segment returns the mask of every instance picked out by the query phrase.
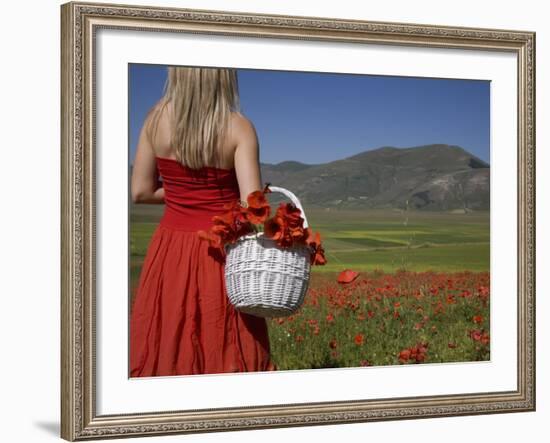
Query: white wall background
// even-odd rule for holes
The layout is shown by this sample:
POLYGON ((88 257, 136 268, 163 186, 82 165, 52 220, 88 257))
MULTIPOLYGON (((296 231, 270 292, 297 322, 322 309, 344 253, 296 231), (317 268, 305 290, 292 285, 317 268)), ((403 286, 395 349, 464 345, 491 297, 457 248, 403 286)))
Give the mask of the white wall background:
MULTIPOLYGON (((3 304, 0 313, 0 398, 3 441, 57 441, 59 432, 59 309, 60 304, 59 251, 60 151, 59 138, 60 68, 59 49, 59 2, 48 0, 11 2, 3 6, 1 33, 2 66, 0 70, 0 179, 3 202, 0 229, 2 240, 0 244, 0 296, 3 304)), ((542 123, 550 118, 550 87, 546 79, 550 78, 550 33, 544 1, 525 0, 521 2, 464 0, 451 3, 432 0, 392 0, 384 2, 277 0, 254 2, 243 0, 144 1, 128 0, 129 3, 190 8, 402 22, 528 30, 537 32, 537 223, 539 227, 537 243, 537 361, 538 387, 536 412, 305 427, 135 439, 146 442, 161 441, 213 442, 222 438, 228 442, 270 442, 311 438, 320 441, 376 441, 402 439, 413 442, 458 442, 491 440, 505 442, 526 439, 530 441, 546 441, 547 435, 544 419, 550 414, 549 380, 545 375, 550 369, 549 353, 544 351, 550 332, 550 325, 543 316, 550 308, 547 293, 550 287, 543 272, 544 264, 550 262, 549 242, 550 234, 542 228, 550 224, 550 205, 545 201, 545 191, 550 185, 550 174, 544 174, 544 166, 550 166, 550 130, 542 123)))

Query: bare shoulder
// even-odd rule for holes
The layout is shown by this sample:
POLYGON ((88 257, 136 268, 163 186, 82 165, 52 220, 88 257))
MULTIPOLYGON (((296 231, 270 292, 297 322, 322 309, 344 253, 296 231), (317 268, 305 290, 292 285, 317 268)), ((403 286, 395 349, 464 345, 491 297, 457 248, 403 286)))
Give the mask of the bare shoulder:
POLYGON ((252 121, 246 116, 240 112, 232 112, 232 116, 231 123, 232 133, 237 144, 244 141, 252 142, 257 141, 257 134, 256 129, 252 121))
POLYGON ((162 121, 166 120, 168 116, 169 108, 163 100, 159 99, 156 103, 151 106, 148 111, 144 120, 144 126, 149 130, 150 130, 152 123, 156 120, 162 121))
POLYGON ((161 99, 149 108, 149 109, 144 121, 143 127, 148 139, 149 139, 154 151, 159 155, 164 156, 169 156, 170 135, 170 106, 167 106, 166 102, 161 99))

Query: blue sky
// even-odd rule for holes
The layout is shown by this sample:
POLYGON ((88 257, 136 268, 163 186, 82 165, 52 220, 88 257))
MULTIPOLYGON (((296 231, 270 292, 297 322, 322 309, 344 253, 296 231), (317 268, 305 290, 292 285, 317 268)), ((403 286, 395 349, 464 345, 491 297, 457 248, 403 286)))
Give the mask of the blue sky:
MULTIPOLYGON (((407 147, 440 143, 460 146, 487 162, 490 158, 490 81, 320 73, 238 69, 238 78, 242 112, 252 121, 257 131, 260 145, 260 162, 277 163, 288 159, 314 164, 332 161, 384 146, 407 147)), ((161 96, 166 77, 166 66, 131 64, 129 70, 130 159, 132 163, 140 129, 148 110, 161 96)))

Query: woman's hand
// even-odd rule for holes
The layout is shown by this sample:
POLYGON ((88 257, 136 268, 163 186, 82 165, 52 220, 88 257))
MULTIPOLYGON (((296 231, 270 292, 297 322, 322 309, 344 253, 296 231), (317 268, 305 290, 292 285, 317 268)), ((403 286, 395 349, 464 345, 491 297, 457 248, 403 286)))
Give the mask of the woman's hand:
POLYGON ((148 131, 150 123, 152 112, 149 112, 142 127, 139 138, 133 166, 131 181, 131 198, 134 203, 163 204, 165 195, 162 183, 159 179, 156 161, 156 157, 151 144, 148 131))

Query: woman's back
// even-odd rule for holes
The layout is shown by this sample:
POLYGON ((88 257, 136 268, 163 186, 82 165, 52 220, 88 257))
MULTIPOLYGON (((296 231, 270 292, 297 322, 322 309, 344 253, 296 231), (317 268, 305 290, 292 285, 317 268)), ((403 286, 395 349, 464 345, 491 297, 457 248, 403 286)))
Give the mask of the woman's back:
MULTIPOLYGON (((263 189, 259 161, 259 146, 257 134, 254 126, 250 120, 239 112, 231 112, 226 135, 219 148, 216 157, 217 161, 213 164, 205 165, 203 169, 233 170, 237 180, 240 200, 246 203, 246 197, 253 191, 263 189)), ((162 159, 170 159, 177 162, 175 148, 172 144, 172 126, 173 110, 170 102, 162 108, 159 103, 152 108, 144 124, 144 138, 153 157, 160 172, 162 159), (154 129, 152 128, 154 119, 156 120, 154 129)), ((140 185, 139 178, 140 171, 134 170, 134 174, 132 186, 133 192, 137 192, 140 185)))
MULTIPOLYGON (((151 142, 152 148, 157 157, 176 159, 176 155, 174 147, 171 142, 172 138, 172 132, 171 121, 173 117, 173 107, 169 104, 161 109, 158 103, 151 111, 159 113, 157 126, 155 131, 150 130, 151 142)), ((218 154, 218 163, 206 166, 230 169, 234 167, 234 157, 235 151, 239 138, 247 135, 242 132, 243 123, 239 120, 247 119, 241 114, 232 111, 230 119, 230 130, 227 137, 223 140, 221 149, 218 154)))
POLYGON ((140 134, 132 176, 132 197, 135 203, 165 203, 164 215, 151 237, 143 263, 132 309, 130 332, 130 375, 134 377, 274 370, 276 365, 270 359, 268 330, 265 319, 238 312, 228 301, 224 277, 224 257, 198 234, 200 230, 209 230, 213 216, 222 214, 227 203, 243 200, 253 191, 262 189, 259 165, 259 148, 255 129, 248 119, 235 110, 236 78, 231 71, 206 68, 169 68, 170 86, 166 95, 150 112, 140 134), (208 157, 213 163, 203 164, 208 157))
MULTIPOLYGON (((223 212, 225 205, 240 199, 240 187, 236 167, 240 167, 245 182, 248 174, 246 171, 254 168, 250 164, 250 155, 235 157, 237 149, 246 149, 246 140, 251 136, 247 132, 247 126, 252 124, 241 114, 232 112, 226 138, 222 142, 217 165, 205 165, 197 170, 183 165, 177 161, 175 151, 171 143, 171 106, 166 106, 160 110, 153 110, 159 113, 155 132, 150 130, 151 148, 154 152, 158 172, 163 181, 165 209, 161 224, 168 227, 189 231, 208 230, 211 225, 213 216, 223 212)), ((252 134, 252 143, 254 143, 255 134, 252 134)))
POLYGON ((239 188, 234 168, 226 169, 206 166, 196 171, 183 166, 175 159, 164 157, 157 157, 157 166, 159 173, 163 180, 165 208, 160 224, 163 226, 180 230, 191 231, 207 230, 211 227, 213 217, 224 212, 225 206, 239 199, 239 188))

